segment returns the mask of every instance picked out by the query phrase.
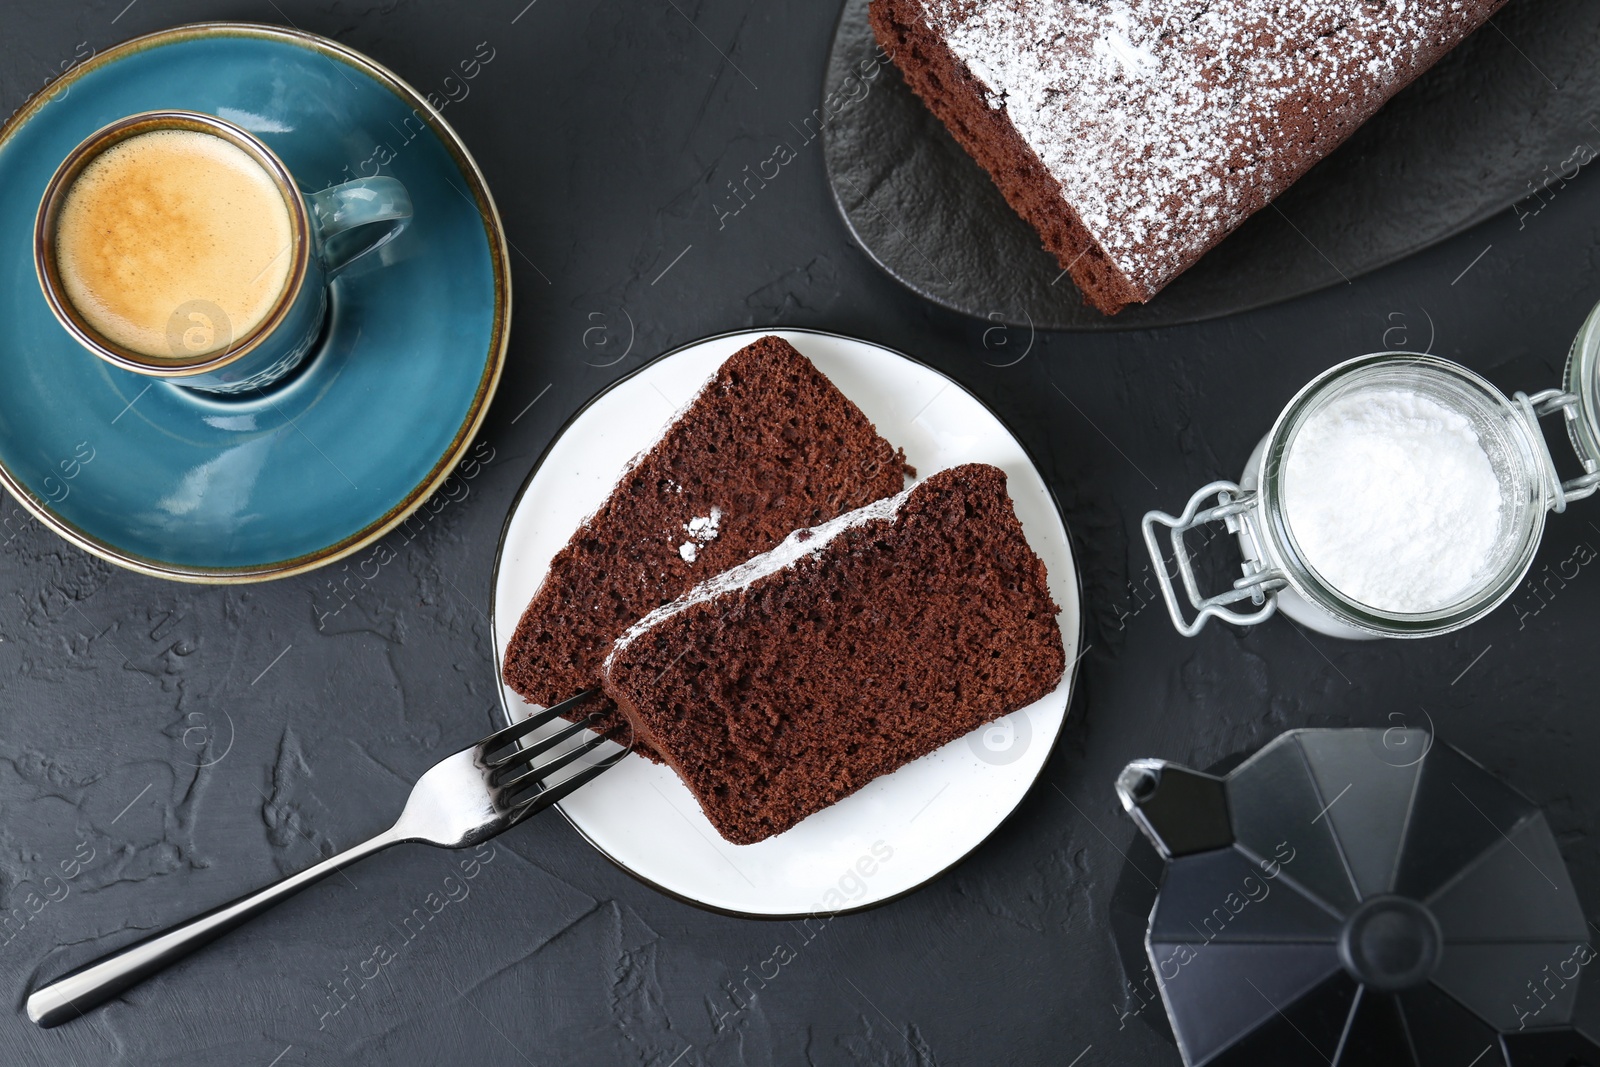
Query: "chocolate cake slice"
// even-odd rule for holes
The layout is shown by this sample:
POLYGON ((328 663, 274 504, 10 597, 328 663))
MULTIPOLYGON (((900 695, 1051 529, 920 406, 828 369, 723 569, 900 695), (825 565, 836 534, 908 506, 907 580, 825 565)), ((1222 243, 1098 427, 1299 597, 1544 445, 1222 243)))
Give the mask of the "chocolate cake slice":
POLYGON ((870 0, 873 32, 921 99, 990 175, 1014 210, 1032 225, 1093 306, 1108 314, 1150 298, 1258 209, 1272 201, 1401 89, 1489 18, 1505 0, 1101 0, 870 0))
MULTIPOLYGON (((544 581, 523 614, 506 650, 503 680, 529 702, 547 707, 599 684, 599 667, 614 640, 631 624, 701 581, 779 543, 788 533, 899 491, 904 485, 904 456, 879 434, 865 415, 801 354, 782 338, 767 336, 738 351, 726 361, 652 447, 634 459, 607 500, 554 557, 544 581)), ((574 717, 600 710, 602 729, 622 724, 609 701, 591 700, 574 717)))
POLYGON ((751 844, 781 832, 882 775, 1052 691, 1062 679, 1066 658, 1043 563, 1031 550, 1013 510, 1001 469, 973 463, 944 471, 899 494, 789 536, 780 546, 710 580, 629 628, 605 660, 604 687, 643 738, 680 774, 719 833, 733 843, 751 844))

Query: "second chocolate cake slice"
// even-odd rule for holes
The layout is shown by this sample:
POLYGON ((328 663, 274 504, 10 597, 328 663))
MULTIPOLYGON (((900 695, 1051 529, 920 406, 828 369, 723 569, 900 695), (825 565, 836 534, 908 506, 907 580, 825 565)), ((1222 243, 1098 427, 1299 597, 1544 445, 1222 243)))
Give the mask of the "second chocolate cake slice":
POLYGON ((789 536, 780 546, 708 581, 629 628, 605 661, 604 685, 636 730, 682 777, 719 833, 732 842, 748 845, 781 832, 879 777, 1051 692, 1064 676, 1065 652, 1043 564, 1029 547, 1006 490, 1005 473, 991 465, 969 464, 937 473, 910 490, 789 536))
MULTIPOLYGON (((799 352, 783 339, 768 335, 730 356, 653 446, 635 458, 607 500, 556 556, 509 642, 503 666, 504 681, 530 703, 549 706, 599 684, 599 668, 614 639, 639 618, 707 578, 777 544, 794 528, 820 522, 903 488, 904 456, 876 432, 869 419, 799 352)), ((591 701, 577 713, 605 712, 600 729, 621 724, 608 702, 591 701)))

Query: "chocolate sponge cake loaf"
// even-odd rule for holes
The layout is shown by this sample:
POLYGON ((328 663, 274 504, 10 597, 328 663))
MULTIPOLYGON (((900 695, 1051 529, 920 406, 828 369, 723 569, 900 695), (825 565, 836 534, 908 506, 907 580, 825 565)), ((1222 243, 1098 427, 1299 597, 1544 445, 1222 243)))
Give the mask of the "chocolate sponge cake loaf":
POLYGON ((1064 676, 1065 654, 1043 564, 1030 548, 1007 495, 1005 473, 991 465, 969 464, 940 472, 909 490, 789 536, 780 546, 710 580, 638 622, 619 639, 605 662, 605 687, 644 740, 682 777, 719 833, 733 843, 751 844, 783 831, 876 778, 1052 691, 1064 676))
POLYGON ((875 34, 916 93, 993 179, 1014 210, 1032 225, 1092 305, 1110 315, 1131 302, 1144 302, 1329 153, 1391 97, 1489 18, 1505 0, 873 0, 869 12, 875 34))
MULTIPOLYGON (((779 543, 794 528, 814 524, 901 490, 904 484, 904 456, 878 434, 865 415, 788 342, 768 335, 730 356, 652 447, 634 459, 607 500, 556 555, 509 642, 503 666, 503 680, 529 702, 549 706, 599 684, 599 667, 615 638, 644 615, 707 578, 779 543)), ((578 713, 603 712, 602 729, 621 724, 611 703, 592 699, 578 713)))

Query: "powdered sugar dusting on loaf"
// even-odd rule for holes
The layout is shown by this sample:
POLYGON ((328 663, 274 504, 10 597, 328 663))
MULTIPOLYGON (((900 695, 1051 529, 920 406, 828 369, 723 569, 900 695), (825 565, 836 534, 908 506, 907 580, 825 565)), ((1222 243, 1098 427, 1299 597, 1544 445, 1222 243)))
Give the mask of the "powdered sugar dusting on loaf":
POLYGON ((603 669, 608 671, 614 657, 634 640, 665 620, 691 607, 730 592, 746 588, 760 579, 793 566, 801 560, 818 554, 833 540, 846 531, 875 521, 893 520, 916 487, 913 486, 894 496, 882 499, 813 527, 792 532, 774 548, 701 583, 674 601, 650 612, 627 630, 616 640, 606 658, 603 669))
POLYGON ((1286 126, 1303 126, 1322 137, 1335 116, 1342 121, 1335 142, 1384 102, 1416 69, 1414 58, 1421 49, 1443 49, 1460 33, 1465 5, 1459 0, 1431 3, 1359 0, 1141 0, 1016 0, 981 4, 968 0, 921 0, 925 19, 986 89, 987 105, 1005 110, 1010 121, 1061 188, 1063 198, 1132 283, 1152 293, 1299 175, 1300 166, 1274 150, 1286 126))

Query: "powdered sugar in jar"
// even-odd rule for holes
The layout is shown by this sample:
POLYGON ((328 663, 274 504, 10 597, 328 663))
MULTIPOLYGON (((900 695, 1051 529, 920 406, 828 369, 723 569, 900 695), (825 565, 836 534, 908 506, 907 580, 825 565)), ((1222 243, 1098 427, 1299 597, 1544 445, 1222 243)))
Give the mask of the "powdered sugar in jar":
POLYGON ((1301 426, 1284 471, 1286 521, 1310 568, 1351 599, 1382 610, 1410 613, 1436 611, 1458 601, 1480 586, 1494 566, 1501 527, 1503 485, 1469 417, 1421 392, 1390 385, 1349 391, 1317 409, 1301 426))
MULTIPOLYGON (((1173 622, 1184 635, 1196 634, 1210 616, 1245 625, 1262 621, 1278 610, 1318 632, 1341 637, 1422 637, 1458 629, 1493 609, 1514 591, 1534 559, 1547 512, 1594 491, 1600 480, 1600 450, 1591 451, 1571 432, 1586 475, 1564 483, 1557 474, 1539 426, 1539 417, 1560 412, 1571 422, 1588 420, 1600 441, 1600 389, 1574 393, 1580 374, 1569 365, 1568 390, 1510 397, 1460 364, 1423 354, 1380 353, 1349 361, 1319 375, 1291 400, 1249 460, 1241 482, 1213 482, 1195 493, 1181 517, 1153 511, 1144 518, 1144 533, 1173 622), (1212 521, 1223 523, 1240 540, 1243 576, 1227 591, 1207 597, 1201 591, 1183 534, 1212 521), (1178 598, 1179 583, 1197 617, 1186 620, 1178 598), (1156 541, 1157 525, 1170 528, 1170 553, 1156 541), (1169 555, 1177 569, 1176 583, 1166 563, 1169 555)), ((1576 364, 1592 366, 1600 350, 1599 308, 1574 348, 1576 364), (1576 355, 1590 337, 1584 358, 1576 355)))

